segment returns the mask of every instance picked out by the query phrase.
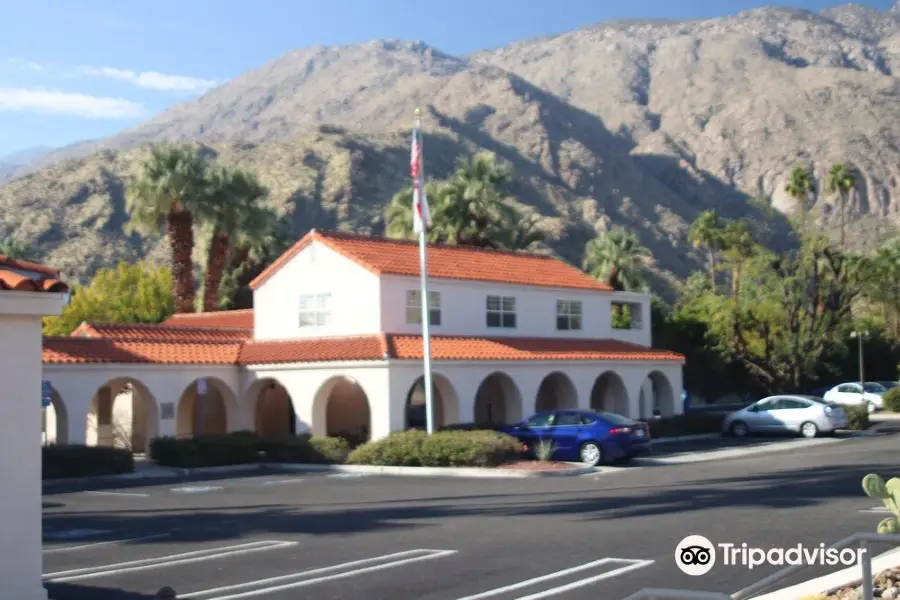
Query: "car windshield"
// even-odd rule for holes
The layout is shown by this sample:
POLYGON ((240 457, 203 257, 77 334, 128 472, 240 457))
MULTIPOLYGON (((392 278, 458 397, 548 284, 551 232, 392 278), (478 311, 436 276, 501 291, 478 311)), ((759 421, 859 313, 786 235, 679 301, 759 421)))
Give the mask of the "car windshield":
POLYGON ((873 393, 882 393, 888 391, 885 387, 878 383, 870 382, 864 384, 864 388, 866 392, 873 393))
POLYGON ((606 422, 613 425, 629 425, 635 422, 631 419, 618 414, 605 412, 594 413, 597 418, 601 419, 606 422))
POLYGON ((799 395, 798 398, 802 398, 811 401, 822 404, 831 404, 823 398, 818 396, 808 395, 799 395))

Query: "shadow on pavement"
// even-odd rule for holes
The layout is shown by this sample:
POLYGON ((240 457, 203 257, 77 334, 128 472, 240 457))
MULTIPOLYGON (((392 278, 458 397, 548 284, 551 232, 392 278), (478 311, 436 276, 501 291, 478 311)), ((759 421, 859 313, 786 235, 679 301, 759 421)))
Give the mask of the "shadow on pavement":
POLYGON ((157 596, 127 591, 117 588, 107 588, 61 583, 45 583, 44 586, 48 592, 50 600, 155 600, 157 596))
MULTIPOLYGON (((341 497, 316 505, 259 505, 211 507, 215 497, 207 496, 196 505, 168 510, 129 509, 120 511, 82 512, 75 515, 50 514, 44 515, 44 525, 59 528, 65 526, 89 529, 158 532, 175 531, 182 542, 187 534, 195 541, 223 540, 264 533, 270 535, 289 534, 330 535, 439 526, 426 521, 462 517, 503 517, 529 515, 568 515, 590 520, 604 520, 663 514, 684 513, 725 508, 788 508, 820 505, 836 498, 862 497, 860 480, 868 472, 890 473, 897 469, 894 462, 872 462, 868 464, 790 470, 772 474, 688 481, 680 476, 669 482, 662 478, 654 484, 530 493, 528 484, 509 488, 509 493, 487 496, 472 496, 464 481, 458 485, 459 495, 439 498, 421 498, 399 500, 365 503, 346 501, 341 497)), ((165 544, 170 538, 161 538, 142 544, 165 544)))

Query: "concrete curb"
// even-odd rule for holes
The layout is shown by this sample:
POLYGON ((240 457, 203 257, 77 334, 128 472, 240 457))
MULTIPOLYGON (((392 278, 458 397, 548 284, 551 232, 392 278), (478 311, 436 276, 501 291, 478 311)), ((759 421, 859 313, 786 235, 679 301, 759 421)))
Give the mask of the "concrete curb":
POLYGON ((706 440, 718 439, 723 437, 721 433, 709 433, 707 434, 700 434, 672 437, 667 437, 653 438, 650 442, 654 445, 662 445, 672 443, 706 440))
MULTIPOLYGON (((818 594, 828 594, 840 588, 852 586, 861 585, 862 575, 860 566, 853 566, 840 571, 756 597, 756 600, 794 600, 808 596, 814 596, 818 594)), ((880 572, 900 566, 900 550, 894 548, 873 558, 872 563, 872 570, 873 576, 877 576, 880 572)))
POLYGON ((355 474, 373 474, 403 476, 452 477, 471 478, 492 478, 501 479, 576 476, 595 472, 596 468, 577 463, 569 463, 574 467, 564 470, 540 471, 512 470, 472 467, 420 467, 398 466, 342 465, 283 464, 269 465, 277 470, 288 472, 325 472, 355 474))
POLYGON ((118 483, 130 481, 142 481, 154 479, 160 479, 209 474, 223 474, 245 472, 253 472, 265 469, 273 465, 263 464, 245 464, 243 465, 231 465, 216 467, 192 468, 158 467, 148 471, 135 471, 130 473, 72 478, 58 478, 45 480, 41 483, 44 488, 59 486, 99 483, 118 483))

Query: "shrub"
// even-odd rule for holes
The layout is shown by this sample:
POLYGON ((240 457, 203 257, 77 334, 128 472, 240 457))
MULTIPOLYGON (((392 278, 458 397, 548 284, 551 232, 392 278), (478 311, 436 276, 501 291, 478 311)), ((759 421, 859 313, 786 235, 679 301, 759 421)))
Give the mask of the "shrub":
POLYGON ((458 423, 444 426, 439 428, 438 431, 495 431, 504 425, 493 423, 458 423))
POLYGON ((82 477, 128 473, 135 471, 133 454, 129 450, 118 448, 98 446, 70 445, 51 445, 43 447, 42 451, 43 469, 43 479, 52 479, 70 477, 82 477))
POLYGON ((647 420, 650 431, 651 437, 655 438, 717 433, 721 432, 723 422, 727 413, 723 412, 694 412, 677 415, 647 420))
POLYGON ((246 430, 224 435, 211 435, 188 439, 178 439, 170 437, 155 438, 151 443, 150 457, 160 465, 187 468, 209 467, 257 463, 263 461, 302 463, 341 463, 350 451, 348 443, 342 438, 301 436, 282 438, 267 438, 246 430))
POLYGON ((888 390, 883 397, 883 409, 890 412, 900 412, 900 387, 895 387, 888 390))
POLYGON ((391 434, 385 438, 365 444, 354 450, 347 459, 347 463, 386 466, 476 466, 483 467, 496 466, 519 456, 521 445, 515 438, 492 431, 440 431, 430 436, 420 431, 413 430, 391 434))
POLYGON ((264 452, 268 460, 275 462, 322 464, 329 464, 342 463, 350 452, 350 444, 342 438, 334 437, 320 437, 300 436, 298 437, 267 441, 264 452))
POLYGON ((870 424, 869 415, 866 405, 853 405, 844 407, 848 418, 848 430, 864 430, 868 428, 870 424))

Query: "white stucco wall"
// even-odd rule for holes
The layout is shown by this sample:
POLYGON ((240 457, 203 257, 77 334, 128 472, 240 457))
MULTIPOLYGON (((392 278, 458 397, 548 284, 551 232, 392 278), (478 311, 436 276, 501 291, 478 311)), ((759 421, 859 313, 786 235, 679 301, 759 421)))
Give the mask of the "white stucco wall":
MULTIPOLYGON (((434 335, 471 335, 508 337, 545 337, 583 339, 599 338, 618 339, 649 346, 651 341, 650 330, 650 296, 645 294, 546 288, 518 285, 433 278, 429 280, 429 292, 439 292, 441 297, 441 325, 431 327, 434 335), (486 299, 488 295, 515 296, 517 320, 516 328, 488 327, 486 320, 486 299), (614 329, 611 325, 612 302, 641 303, 643 311, 642 328, 633 330, 614 329), (557 304, 558 300, 582 301, 582 330, 557 330, 557 304)), ((418 277, 384 276, 381 280, 381 315, 383 331, 391 333, 421 334, 421 325, 407 323, 406 316, 407 291, 420 290, 420 281, 418 277)))
POLYGON ((0 397, 0 439, 5 460, 0 461, 0 505, 4 508, 0 523, 0 600, 46 600, 47 594, 42 584, 42 509, 41 398, 42 365, 41 356, 42 348, 41 317, 60 314, 65 302, 65 295, 28 292, 0 291, 0 378, 3 382, 3 391, 0 397))
POLYGON ((380 332, 380 286, 378 276, 315 240, 254 291, 254 338, 262 340, 374 334, 380 332), (319 327, 299 327, 299 306, 301 294, 331 293, 331 318, 328 325, 319 327))

